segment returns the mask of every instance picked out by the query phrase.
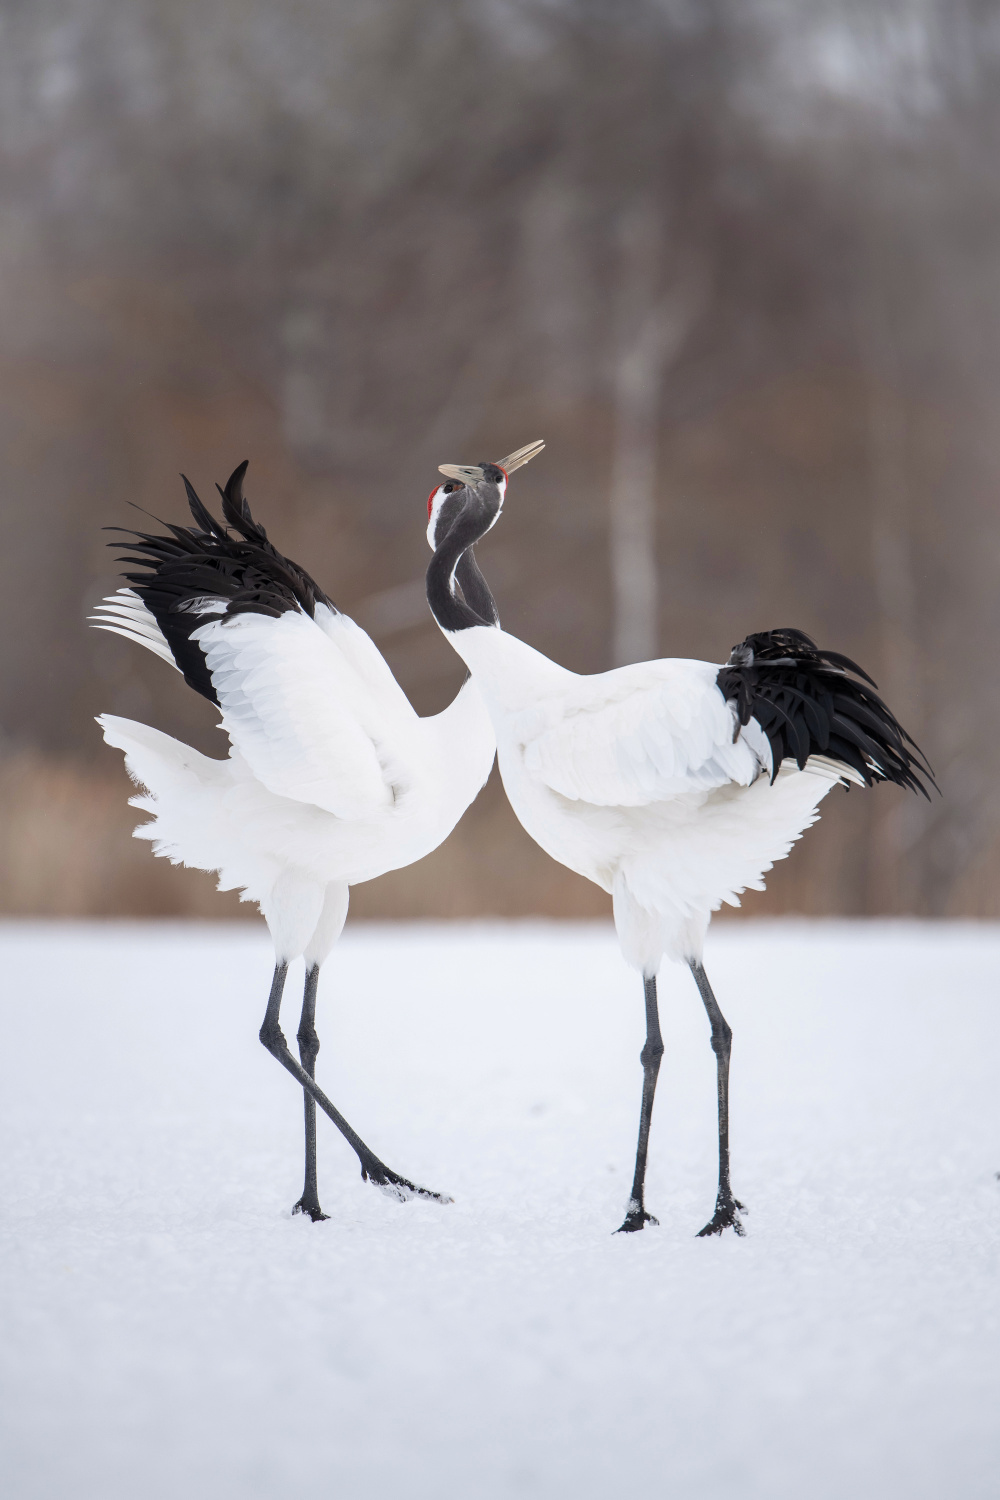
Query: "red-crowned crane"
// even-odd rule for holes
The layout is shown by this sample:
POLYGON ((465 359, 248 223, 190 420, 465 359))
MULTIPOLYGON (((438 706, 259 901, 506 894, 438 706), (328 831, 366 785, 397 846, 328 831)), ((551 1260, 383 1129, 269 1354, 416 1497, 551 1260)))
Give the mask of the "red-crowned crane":
MULTIPOLYGON (((325 1111, 358 1155, 363 1177, 401 1198, 415 1195, 449 1201, 393 1172, 362 1140, 315 1082, 317 987, 320 967, 341 934, 348 910, 349 887, 423 858, 446 838, 488 777, 496 750, 492 727, 476 686, 468 679, 450 705, 435 717, 419 718, 368 635, 333 603, 302 568, 277 552, 242 496, 245 461, 221 490, 224 525, 211 514, 184 479, 194 526, 166 525, 166 535, 127 531, 126 587, 103 601, 94 623, 142 645, 182 672, 186 682, 218 708, 231 745, 228 760, 213 759, 149 726, 106 714, 98 719, 108 743, 124 751, 129 775, 146 791, 131 802, 153 817, 134 831, 172 862, 217 873, 219 889, 236 889, 260 907, 275 946, 275 971, 259 1039, 305 1090, 305 1183, 295 1210, 323 1220, 316 1180, 315 1105, 325 1111), (279 1013, 288 964, 303 955, 306 974, 296 1062, 279 1027, 279 1013)), ((458 575, 468 597, 492 618, 492 599, 470 554, 458 575)))
MULTIPOLYGON (((643 976, 646 1018, 641 1113, 633 1184, 622 1231, 636 1231, 655 1219, 645 1209, 644 1184, 650 1122, 662 1049, 655 980, 663 956, 688 964, 707 1012, 717 1061, 719 1177, 715 1212, 699 1234, 744 1233, 730 1181, 728 1092, 731 1034, 701 962, 711 913, 746 889, 763 889, 763 876, 818 816, 818 805, 832 786, 887 781, 928 795, 921 777, 933 778, 920 752, 853 661, 834 652, 819 650, 803 632, 789 628, 749 635, 723 665, 677 658, 645 662, 590 676, 570 672, 500 628, 495 611, 485 614, 455 587, 463 559, 499 518, 507 484, 508 464, 440 465, 448 480, 432 492, 428 504, 428 540, 434 553, 427 575, 427 597, 437 624, 468 667, 485 700, 496 733, 499 768, 510 803, 526 830, 550 856, 610 892, 623 957, 643 976)), ((537 443, 517 455, 523 463, 544 445, 537 443)))

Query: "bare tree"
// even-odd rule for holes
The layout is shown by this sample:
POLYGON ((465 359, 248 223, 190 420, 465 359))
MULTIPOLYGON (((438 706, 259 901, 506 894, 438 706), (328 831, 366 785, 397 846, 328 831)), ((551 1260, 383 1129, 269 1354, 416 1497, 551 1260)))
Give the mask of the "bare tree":
POLYGON ((671 365, 678 357, 701 309, 706 279, 690 266, 675 269, 663 291, 665 250, 659 216, 649 201, 630 210, 623 221, 620 251, 619 344, 614 374, 614 420, 609 515, 609 548, 613 595, 612 657, 615 665, 650 659, 658 654, 659 636, 657 522, 663 515, 658 465, 664 383, 671 365))
MULTIPOLYGON (((995 20, 979 0, 671 0, 438 1, 262 0, 43 0, 6 7, 0 63, 0 430, 8 650, 0 661, 0 716, 9 754, 64 756, 84 782, 98 749, 91 718, 100 708, 145 716, 210 745, 213 731, 189 700, 121 643, 88 638, 81 616, 114 576, 100 526, 127 520, 129 500, 176 520, 179 468, 206 484, 249 455, 250 492, 275 538, 366 619, 424 712, 455 663, 423 614, 421 503, 440 459, 480 458, 544 434, 551 462, 526 474, 488 551, 508 625, 582 671, 657 654, 666 634, 680 655, 724 651, 746 629, 797 623, 861 659, 940 769, 945 799, 921 810, 884 795, 852 800, 841 844, 822 827, 796 858, 785 900, 814 909, 957 911, 977 870, 976 911, 1000 910, 1000 700, 989 690, 1000 612, 996 575, 1000 473, 1000 57, 995 20)), ((516 829, 508 839, 509 889, 521 900, 516 829)), ((572 912, 580 891, 565 887, 550 909, 572 912)))
MULTIPOLYGON (((889 322, 886 263, 876 242, 869 253, 861 319, 863 363, 865 369, 870 466, 872 570, 879 616, 880 686, 903 725, 918 739, 923 739, 921 661, 918 641, 919 611, 913 554, 913 482, 908 470, 908 446, 902 376, 889 322)), ((919 835, 922 810, 907 799, 884 799, 873 815, 870 901, 875 909, 894 912, 910 910, 919 886, 905 857, 919 835)))

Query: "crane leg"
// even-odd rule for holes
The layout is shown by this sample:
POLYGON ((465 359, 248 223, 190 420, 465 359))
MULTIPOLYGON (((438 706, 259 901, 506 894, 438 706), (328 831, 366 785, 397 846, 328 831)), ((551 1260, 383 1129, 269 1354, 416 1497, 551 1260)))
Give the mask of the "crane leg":
MULTIPOLYGON (((314 1223, 329 1218, 322 1210, 318 1198, 316 1146, 316 1104, 314 1098, 304 1090, 305 1170, 303 1193, 291 1212, 307 1214, 314 1223)), ((306 970, 302 1010, 297 1036, 300 1063, 311 1078, 315 1079, 315 1065, 320 1045, 315 1026, 315 1018, 319 970, 319 964, 309 966, 306 970)))
POLYGON ((259 1035, 261 1043, 290 1073, 334 1123, 358 1157, 363 1179, 371 1181, 402 1201, 412 1196, 420 1196, 440 1202, 452 1202, 449 1197, 416 1185, 392 1171, 373 1153, 336 1108, 302 1065, 293 1058, 280 1027, 280 1009, 288 963, 278 963, 275 969, 264 1020, 259 1035))
POLYGON ((733 1196, 730 1181, 729 1130, 729 1072, 732 1032, 719 1007, 703 967, 697 960, 690 960, 689 965, 711 1023, 711 1045, 717 1059, 719 1163, 719 1182, 715 1212, 712 1218, 699 1232, 699 1237, 722 1234, 725 1228, 732 1227, 738 1236, 743 1236, 745 1232, 738 1212, 746 1207, 733 1196))
POLYGON ((618 1232, 634 1232, 642 1229, 647 1222, 657 1224, 658 1220, 646 1211, 644 1205, 644 1184, 650 1127, 658 1073, 664 1049, 659 1024, 656 976, 644 979, 644 990, 647 1036, 640 1058, 643 1068, 643 1086, 638 1139, 633 1183, 626 1216, 618 1232))

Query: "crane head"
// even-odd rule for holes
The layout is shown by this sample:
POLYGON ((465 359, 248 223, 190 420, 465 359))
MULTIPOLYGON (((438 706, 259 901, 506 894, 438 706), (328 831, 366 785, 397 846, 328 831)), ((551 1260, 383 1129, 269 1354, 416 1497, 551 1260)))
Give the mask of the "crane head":
POLYGON ((493 482, 497 482, 491 471, 499 469, 505 480, 517 469, 523 466, 543 450, 545 443, 541 440, 537 440, 515 451, 494 464, 488 463, 473 466, 444 464, 439 466, 439 471, 447 477, 464 485, 472 485, 480 483, 485 479, 493 482))
POLYGON ((474 492, 494 513, 494 521, 502 506, 509 475, 535 457, 546 445, 539 439, 515 451, 496 463, 485 462, 478 465, 442 464, 438 469, 448 480, 432 491, 428 499, 428 540, 432 549, 436 548, 454 519, 474 492))

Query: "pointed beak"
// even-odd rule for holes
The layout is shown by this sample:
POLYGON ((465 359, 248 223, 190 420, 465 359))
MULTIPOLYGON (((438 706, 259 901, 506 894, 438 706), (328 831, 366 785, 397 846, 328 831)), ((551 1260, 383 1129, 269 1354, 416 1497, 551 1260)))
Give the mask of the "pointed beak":
POLYGON ((512 472, 528 463, 544 449, 545 445, 544 441, 538 440, 517 450, 501 460, 497 461, 497 465, 509 476, 512 472))
MULTIPOLYGON (((544 441, 538 440, 515 451, 497 463, 497 467, 503 470, 508 476, 513 472, 527 463, 544 449, 544 441)), ((484 479, 484 473, 482 466, 471 466, 441 464, 438 471, 447 477, 464 485, 476 485, 484 479)))
POLYGON ((482 466, 467 466, 444 464, 439 466, 439 472, 447 477, 464 485, 473 485, 482 481, 484 477, 482 466))

